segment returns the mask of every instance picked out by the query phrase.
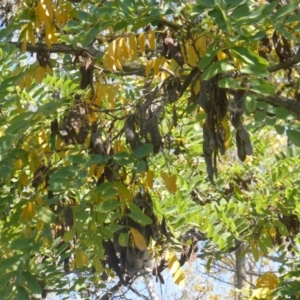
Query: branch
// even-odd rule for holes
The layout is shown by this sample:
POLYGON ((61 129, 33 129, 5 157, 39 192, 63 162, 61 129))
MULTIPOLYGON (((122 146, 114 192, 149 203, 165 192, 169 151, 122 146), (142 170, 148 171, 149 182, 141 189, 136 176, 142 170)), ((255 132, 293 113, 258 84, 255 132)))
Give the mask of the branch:
MULTIPOLYGON (((103 55, 104 53, 92 47, 86 48, 63 44, 63 43, 56 44, 52 44, 52 48, 48 48, 45 44, 38 43, 34 46, 28 43, 26 45, 26 51, 30 53, 35 53, 39 50, 42 49, 51 53, 57 53, 70 54, 84 56, 90 56, 95 57, 103 55)), ((123 65, 123 72, 121 71, 117 72, 113 72, 114 74, 122 76, 135 75, 141 76, 145 77, 145 66, 141 64, 131 62, 123 65)), ((21 49, 22 43, 18 42, 9 42, 16 47, 21 49)), ((107 70, 103 70, 104 73, 112 73, 111 71, 107 70)))
MULTIPOLYGON (((57 44, 52 44, 52 48, 48 48, 45 44, 39 43, 38 43, 34 46, 31 44, 27 43, 26 46, 26 51, 30 53, 36 53, 38 50, 43 49, 52 53, 77 54, 82 52, 82 56, 88 56, 83 53, 87 53, 94 57, 101 55, 103 55, 103 52, 99 51, 96 49, 91 47, 89 48, 84 48, 65 44, 61 43, 57 44)), ((18 42, 10 42, 11 45, 13 45, 18 48, 21 48, 22 43, 18 42)))
POLYGON ((300 49, 299 49, 296 55, 292 58, 286 61, 279 63, 279 64, 268 67, 268 69, 266 69, 270 72, 274 72, 282 69, 286 69, 300 62, 300 49))
POLYGON ((139 298, 140 296, 140 300, 141 299, 149 300, 149 298, 142 294, 131 286, 128 288, 135 293, 139 298))
POLYGON ((276 95, 265 96, 258 94, 256 94, 258 102, 259 101, 263 101, 270 104, 274 106, 277 106, 285 108, 291 113, 299 120, 300 120, 300 103, 295 100, 276 95))
POLYGON ((111 296, 118 291, 118 290, 122 285, 122 283, 120 282, 118 283, 111 288, 102 296, 101 296, 99 300, 107 300, 111 299, 111 296))

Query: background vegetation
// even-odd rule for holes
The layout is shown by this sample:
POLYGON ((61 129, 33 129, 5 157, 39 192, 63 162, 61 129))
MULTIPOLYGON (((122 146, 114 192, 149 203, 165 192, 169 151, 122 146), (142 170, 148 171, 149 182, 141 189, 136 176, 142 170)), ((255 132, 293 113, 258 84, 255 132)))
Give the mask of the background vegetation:
MULTIPOLYGON (((127 298, 129 292, 142 299, 155 299, 159 293, 158 286, 171 283, 166 278, 170 276, 184 299, 233 299, 298 299, 300 295, 299 270, 299 183, 300 109, 299 52, 300 13, 298 0, 260 1, 233 0, 163 1, 122 0, 114 1, 72 0, 3 0, 0 5, 0 149, 0 288, 3 299, 39 299, 54 294, 68 299, 75 294, 87 299, 127 298), (233 285, 222 293, 212 285, 219 279, 233 285), (201 271, 213 281, 202 281, 196 276, 201 271), (145 293, 141 287, 140 278, 144 279, 145 293)), ((168 292, 158 297, 167 299, 172 293, 168 292)))

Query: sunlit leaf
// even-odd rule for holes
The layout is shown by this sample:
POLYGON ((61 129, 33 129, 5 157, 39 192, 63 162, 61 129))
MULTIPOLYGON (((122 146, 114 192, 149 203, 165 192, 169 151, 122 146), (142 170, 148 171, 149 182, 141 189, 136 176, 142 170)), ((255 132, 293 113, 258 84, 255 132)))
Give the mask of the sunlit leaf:
POLYGON ((134 228, 130 227, 130 231, 133 237, 134 243, 137 248, 142 251, 146 250, 147 248, 147 246, 146 241, 144 237, 139 231, 134 228))

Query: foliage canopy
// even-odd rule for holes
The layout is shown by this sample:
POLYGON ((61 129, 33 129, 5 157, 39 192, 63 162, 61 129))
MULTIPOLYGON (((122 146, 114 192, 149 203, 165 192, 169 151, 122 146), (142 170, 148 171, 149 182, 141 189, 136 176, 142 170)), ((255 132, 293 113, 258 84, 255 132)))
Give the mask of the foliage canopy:
POLYGON ((215 260, 243 245, 245 253, 251 253, 256 261, 276 249, 282 264, 280 276, 266 274, 260 277, 252 294, 253 299, 273 295, 279 299, 300 294, 297 270, 290 271, 290 257, 299 262, 299 183, 300 109, 299 52, 300 34, 299 0, 265 1, 228 0, 164 1, 120 0, 116 1, 14 0, 1 3, 0 56, 0 198, 0 288, 5 298, 28 299, 36 293, 45 297, 48 291, 66 295, 79 284, 82 292, 93 293, 106 287, 112 278, 117 278, 117 287, 130 284, 140 272, 150 272, 163 284, 163 269, 169 269, 176 284, 183 287, 186 279, 181 266, 200 257, 207 260, 208 271, 215 260), (68 286, 66 273, 73 276, 74 286, 68 286), (198 241, 204 241, 203 249, 199 249, 198 241))

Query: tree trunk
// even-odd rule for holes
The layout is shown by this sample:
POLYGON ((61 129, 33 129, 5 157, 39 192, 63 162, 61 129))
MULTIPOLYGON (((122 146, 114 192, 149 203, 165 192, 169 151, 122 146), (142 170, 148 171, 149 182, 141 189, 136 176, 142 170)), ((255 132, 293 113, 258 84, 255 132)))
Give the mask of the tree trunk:
MULTIPOLYGON (((246 272, 245 267, 245 257, 242 253, 244 249, 244 245, 243 244, 239 246, 235 253, 236 258, 236 262, 235 269, 236 267, 235 278, 236 289, 241 290, 243 289, 244 280, 246 272)), ((242 297, 240 293, 236 293, 235 296, 235 300, 242 300, 242 297)))

